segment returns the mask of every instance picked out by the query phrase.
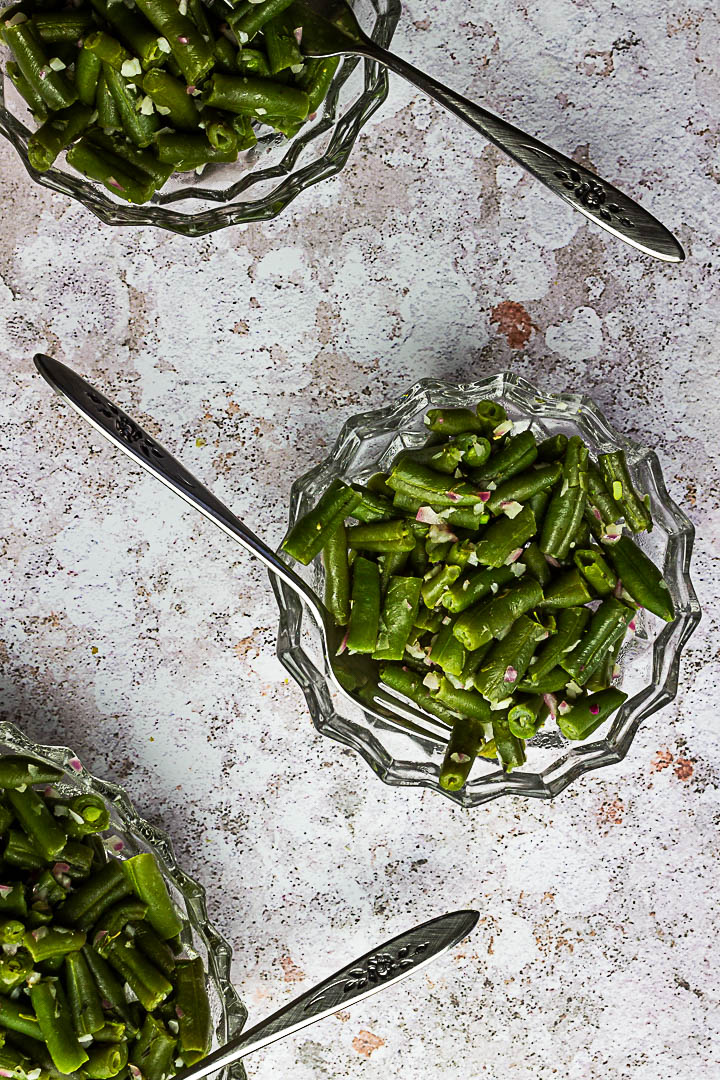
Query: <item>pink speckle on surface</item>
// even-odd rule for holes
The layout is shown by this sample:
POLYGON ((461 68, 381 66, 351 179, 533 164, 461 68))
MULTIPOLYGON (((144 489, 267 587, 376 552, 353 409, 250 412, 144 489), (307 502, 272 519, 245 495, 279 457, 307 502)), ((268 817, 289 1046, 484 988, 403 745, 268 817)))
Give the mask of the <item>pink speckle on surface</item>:
POLYGON ((68 762, 69 767, 78 772, 82 771, 82 764, 77 757, 72 757, 68 762))

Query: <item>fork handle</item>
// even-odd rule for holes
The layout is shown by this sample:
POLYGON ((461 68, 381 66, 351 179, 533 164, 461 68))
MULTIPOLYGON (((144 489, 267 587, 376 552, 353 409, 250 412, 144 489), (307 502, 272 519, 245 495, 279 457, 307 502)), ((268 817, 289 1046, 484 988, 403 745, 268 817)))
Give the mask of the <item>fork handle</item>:
POLYGON ((469 125, 506 153, 554 193, 594 223, 642 252, 668 262, 681 262, 685 257, 682 247, 672 234, 652 215, 612 185, 564 155, 435 80, 403 59, 384 49, 363 35, 362 47, 356 51, 380 63, 411 83, 469 125))
POLYGON ((262 562, 271 573, 281 578, 291 589, 300 594, 313 610, 318 610, 318 599, 302 579, 276 555, 270 547, 132 418, 73 370, 59 361, 43 354, 37 354, 33 359, 39 372, 53 388, 77 412, 108 440, 137 464, 197 510, 262 562))

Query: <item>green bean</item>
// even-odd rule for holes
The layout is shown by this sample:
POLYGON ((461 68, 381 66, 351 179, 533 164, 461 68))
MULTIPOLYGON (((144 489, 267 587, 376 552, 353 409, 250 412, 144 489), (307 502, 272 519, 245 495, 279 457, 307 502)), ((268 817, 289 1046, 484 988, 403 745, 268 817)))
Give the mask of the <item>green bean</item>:
POLYGON ((105 132, 116 131, 121 128, 121 120, 114 99, 107 85, 101 66, 97 82, 95 106, 98 113, 98 124, 105 132))
POLYGON ((407 524, 402 521, 395 520, 374 522, 353 526, 347 529, 347 543, 350 548, 379 553, 390 551, 411 551, 415 545, 415 538, 407 524))
POLYGON ((436 608, 442 602, 444 597, 453 584, 461 574, 461 567, 456 565, 438 565, 426 573, 423 579, 421 593, 423 601, 428 609, 436 608))
POLYGON ((623 588, 636 604, 647 609, 665 621, 671 621, 675 615, 673 601, 660 571, 649 558, 629 537, 621 536, 617 541, 605 543, 604 550, 622 584, 623 588))
POLYGON ((242 45, 254 38, 257 33, 269 22, 290 6, 293 0, 262 0, 260 2, 241 5, 237 5, 235 11, 228 16, 228 24, 242 45))
POLYGON ((16 63, 11 61, 6 64, 6 72, 16 89, 29 107, 35 120, 42 122, 47 116, 47 107, 41 95, 25 78, 16 63))
POLYGON ((357 484, 352 487, 360 496, 360 500, 353 510, 352 515, 358 521, 365 524, 376 521, 388 520, 394 516, 394 509, 391 500, 383 495, 372 491, 368 488, 357 484))
POLYGON ((485 698, 494 703, 498 703, 512 697, 518 680, 524 676, 537 645, 539 629, 537 624, 523 614, 513 624, 505 637, 493 645, 486 656, 480 669, 473 678, 475 687, 485 698))
POLYGON ((482 434, 485 429, 476 412, 466 408, 445 408, 443 409, 429 409, 426 415, 425 423, 429 430, 449 436, 468 432, 482 434))
POLYGON ((30 998, 40 1030, 55 1067, 62 1073, 72 1073, 79 1069, 88 1059, 88 1055, 78 1041, 74 1031, 71 1014, 61 984, 57 981, 40 981, 29 988, 30 998))
POLYGON ((87 126, 93 114, 93 109, 78 100, 67 109, 54 113, 33 133, 28 141, 28 158, 31 165, 39 171, 47 171, 52 165, 61 151, 71 144, 87 126))
POLYGON ((611 714, 615 712, 627 698, 627 694, 616 688, 608 688, 579 700, 566 712, 558 714, 557 721, 560 730, 569 740, 583 740, 589 737, 611 714))
POLYGON ((106 911, 97 922, 93 930, 93 947, 102 956, 107 956, 108 949, 111 942, 119 936, 128 924, 142 921, 146 918, 148 910, 147 904, 134 898, 127 898, 106 911))
POLYGON ((537 493, 528 500, 528 504, 533 512, 538 529, 540 529, 544 520, 547 509, 550 502, 551 493, 548 489, 537 493))
POLYGON ((378 628, 377 645, 372 655, 375 660, 402 660, 418 609, 422 580, 417 578, 395 576, 390 580, 378 628))
POLYGON ((576 566, 580 572, 590 584, 598 596, 607 596, 613 592, 617 584, 617 577, 607 563, 598 549, 575 550, 573 557, 576 566))
POLYGON ((557 666, 535 680, 527 677, 518 681, 517 690, 523 693, 534 694, 555 693, 565 688, 570 680, 567 672, 561 666, 557 666))
POLYGON ((471 652, 492 639, 502 637, 510 628, 515 620, 539 604, 542 600, 543 593, 538 583, 532 579, 526 577, 516 585, 461 614, 454 624, 453 631, 464 646, 471 652))
POLYGON ((99 13, 110 25, 114 31, 140 61, 143 68, 162 61, 165 55, 161 49, 157 34, 135 7, 131 10, 120 0, 90 0, 99 13))
POLYGON ((484 723, 489 722, 491 718, 491 713, 487 701, 477 691, 456 687, 444 676, 440 680, 437 692, 437 700, 443 705, 462 716, 484 723))
POLYGON ((44 1037, 32 1008, 29 1007, 25 1001, 17 1002, 0 994, 0 1026, 8 1031, 22 1035, 34 1040, 43 1041, 44 1037))
POLYGON ((50 61, 41 45, 34 36, 29 22, 15 24, 10 26, 6 21, 3 25, 3 35, 6 43, 12 51, 21 73, 27 82, 51 109, 63 109, 73 104, 77 99, 77 91, 64 75, 50 66, 50 61))
POLYGON ((126 1041, 127 1025, 121 1022, 106 1021, 100 1029, 94 1033, 94 1042, 115 1043, 126 1041))
POLYGON ((443 593, 441 600, 442 605, 453 613, 460 613, 515 579, 512 566, 504 566, 479 570, 459 580, 443 593))
POLYGON ((182 929, 183 923, 170 898, 167 886, 154 856, 149 853, 142 853, 122 862, 121 867, 126 879, 135 893, 148 907, 147 920, 160 938, 165 941, 175 937, 182 929))
POLYGON ((281 14, 270 20, 265 24, 263 30, 264 42, 268 57, 271 73, 275 75, 283 70, 303 64, 304 58, 300 50, 292 28, 281 14))
POLYGON ((111 192, 129 202, 140 204, 149 200, 155 189, 155 184, 146 174, 134 169, 126 162, 115 155, 97 149, 84 137, 67 152, 67 160, 70 165, 85 175, 101 183, 111 192))
POLYGON ((493 436, 497 428, 508 420, 507 412, 500 403, 492 400, 484 400, 479 402, 476 407, 476 414, 481 423, 484 433, 493 436))
POLYGON ((562 433, 555 434, 557 435, 550 436, 538 444, 538 452, 537 457, 539 461, 545 461, 554 462, 564 458, 568 444, 568 437, 562 433))
POLYGON ((378 560, 380 568, 380 586, 383 596, 386 594, 389 583, 392 577, 401 573, 409 560, 410 553, 406 550, 390 550, 379 555, 378 560))
POLYGON ((504 770, 509 773, 513 768, 522 766, 525 762, 526 758, 523 741, 515 736, 510 729, 506 712, 493 715, 492 725, 494 741, 496 745, 498 758, 504 770))
POLYGON ((128 164, 140 174, 145 174, 155 187, 161 187, 167 180, 173 171, 172 167, 159 162, 152 148, 143 149, 136 146, 123 137, 103 132, 95 129, 90 136, 93 145, 113 155, 128 164))
POLYGON ((543 695, 517 695, 513 706, 508 709, 508 727, 511 734, 517 738, 525 740, 532 738, 537 732, 544 722, 542 711, 548 712, 544 708, 543 695))
POLYGON ((526 566, 528 571, 539 583, 543 588, 548 585, 552 577, 550 567, 544 556, 540 551, 539 547, 536 541, 532 541, 524 550, 522 556, 522 560, 526 566))
POLYGON ((276 115, 280 113, 292 119, 303 120, 308 116, 309 100, 306 93, 293 87, 263 79, 245 76, 233 76, 216 73, 209 78, 204 92, 206 103, 211 106, 233 112, 262 118, 268 115, 276 115))
POLYGON ((352 573, 352 597, 347 637, 347 646, 352 652, 371 653, 376 649, 381 603, 379 569, 378 564, 359 555, 353 564, 352 573))
POLYGON ((113 36, 102 30, 98 30, 84 38, 83 49, 92 53, 100 59, 103 65, 110 67, 119 73, 126 67, 125 75, 140 74, 140 64, 126 48, 113 36), (127 70, 129 66, 133 71, 127 70), (134 70, 136 65, 138 70, 134 70))
POLYGON ((403 665, 396 663, 381 663, 379 669, 379 675, 382 683, 411 700, 426 711, 438 717, 450 726, 454 723, 456 717, 452 712, 438 701, 424 686, 420 675, 403 665))
POLYGON ((44 801, 31 787, 23 791, 16 789, 7 789, 6 795, 21 826, 33 844, 47 860, 51 860, 61 852, 67 841, 66 834, 53 817, 44 801))
POLYGON ((392 489, 421 500, 421 505, 429 505, 435 508, 456 508, 480 505, 482 511, 483 495, 464 481, 458 481, 403 456, 394 466, 387 482, 392 489))
POLYGON ((66 956, 65 965, 67 994, 75 1032, 77 1036, 84 1036, 95 1033, 104 1027, 105 1021, 100 995, 84 955, 82 951, 73 951, 66 956))
POLYGON ((350 615, 350 573, 348 561, 348 546, 345 525, 342 521, 331 535, 322 550, 325 573, 325 604, 338 625, 347 625, 350 615))
POLYGON ((271 78, 271 73, 269 64, 266 54, 257 49, 247 49, 243 48, 238 54, 237 65, 240 72, 245 75, 248 74, 257 75, 264 78, 271 78))
POLYGON ((578 606, 590 602, 593 598, 583 578, 577 569, 573 568, 558 575, 544 588, 544 595, 542 603, 542 607, 546 609, 559 609, 578 606))
POLYGON ((440 770, 439 781, 441 787, 449 791, 460 790, 465 784, 477 754, 484 742, 484 724, 472 718, 459 717, 453 726, 445 756, 440 770))
POLYGON ((81 103, 94 108, 96 99, 98 82, 102 66, 102 61, 98 55, 82 47, 78 52, 75 67, 75 86, 81 103))
POLYGON ((176 968, 176 1014, 178 1018, 180 1052, 186 1065, 192 1065, 208 1053, 212 1039, 212 1029, 210 1009, 205 982, 205 975, 202 960, 197 957, 191 960, 178 960, 176 968))
POLYGON ((28 912, 27 904, 23 887, 20 883, 12 882, 3 885, 0 889, 0 918, 11 916, 22 918, 26 917, 28 912))
POLYGON ((503 504, 515 502, 524 503, 540 492, 550 489, 559 479, 561 475, 561 466, 557 463, 553 463, 517 474, 494 490, 486 505, 489 510, 497 514, 504 509, 503 504))
POLYGON ((105 959, 87 945, 82 949, 82 954, 93 977, 94 982, 99 992, 104 1009, 114 1011, 130 1028, 134 1027, 133 1016, 125 996, 123 985, 105 959))
POLYGON ((123 864, 116 860, 111 860, 73 893, 66 901, 60 910, 60 915, 62 922, 85 930, 89 929, 106 910, 119 900, 131 893, 131 886, 123 870, 123 864))
POLYGON ((611 597, 604 600, 592 617, 589 625, 582 635, 578 644, 574 650, 563 657, 560 663, 578 685, 584 685, 600 664, 609 649, 625 635, 628 625, 632 620, 634 612, 619 600, 611 597))
POLYGON ((128 984, 144 1009, 151 1013, 173 991, 173 986, 157 968, 133 944, 131 939, 126 937, 118 937, 108 943, 105 952, 108 962, 128 984))
POLYGON ((147 957, 166 977, 171 978, 176 966, 175 956, 169 945, 158 937, 147 922, 139 922, 135 929, 134 942, 147 957))
POLYGON ((619 521, 622 516, 622 509, 608 491, 600 471, 595 464, 590 463, 588 467, 588 485, 587 502, 593 515, 598 521, 607 525, 619 521))
POLYGON ((338 524, 351 514, 360 501, 360 496, 349 486, 337 479, 332 482, 315 507, 296 522, 283 543, 283 548, 291 557, 304 564, 308 564, 319 552, 338 524))
POLYGON ((121 1042, 93 1046, 89 1049, 87 1062, 83 1070, 86 1076, 94 1080, 108 1080, 122 1071, 128 1063, 128 1047, 127 1042, 121 1042))
POLYGON ((446 673, 457 677, 461 676, 466 662, 467 654, 465 649, 458 640, 453 633, 452 623, 449 619, 447 624, 441 627, 430 648, 429 657, 433 663, 437 665, 446 673))
POLYGON ((5 862, 13 866, 25 869, 40 869, 46 866, 47 859, 24 833, 17 829, 9 829, 7 835, 7 840, 3 855, 5 862))
POLYGON ((147 1015, 139 1035, 132 1048, 131 1055, 131 1063, 138 1068, 144 1080, 159 1080, 173 1072, 173 1062, 176 1039, 170 1035, 161 1021, 152 1016, 147 1015))
POLYGON ((590 610, 581 606, 572 606, 560 610, 557 623, 557 631, 539 650, 531 663, 528 675, 531 683, 536 683, 553 670, 566 654, 577 646, 590 618, 590 610))
POLYGON ((53 784, 61 780, 63 776, 62 771, 35 759, 22 756, 9 756, 0 756, 0 788, 7 789, 23 789, 29 785, 38 784, 53 784))
POLYGON ((83 931, 72 930, 65 927, 53 927, 43 926, 25 933, 23 943, 35 962, 41 961, 58 956, 64 956, 69 953, 79 950, 85 943, 86 935, 83 931))
POLYGON ((25 983, 33 970, 33 959, 27 951, 19 950, 11 955, 0 954, 0 989, 7 994, 17 987, 25 983))
POLYGON ((142 85, 144 91, 156 105, 167 112, 168 120, 173 126, 182 130, 196 130, 200 119, 197 107, 192 96, 187 93, 184 84, 167 72, 158 68, 152 68, 143 76, 142 85))
POLYGON ((92 14, 88 11, 74 11, 70 12, 34 12, 32 16, 32 26, 38 37, 44 44, 75 43, 92 24, 92 14))
POLYGON ((252 125, 252 120, 249 116, 235 115, 232 119, 232 124, 236 134, 237 140, 237 147, 239 151, 249 149, 257 143, 257 138, 252 125))
POLYGON ((157 135, 156 144, 158 157, 161 162, 174 165, 177 170, 186 171, 199 168, 209 163, 230 162, 237 160, 237 150, 229 151, 221 151, 212 147, 205 136, 186 133, 178 134, 162 133, 157 135))
POLYGON ((516 475, 529 469, 537 457, 537 445, 534 437, 529 430, 508 439, 498 451, 492 454, 490 458, 477 474, 473 473, 473 477, 479 485, 486 487, 491 483, 498 485, 506 482, 516 475))
POLYGON ((180 14, 178 7, 172 0, 136 0, 136 5, 148 21, 167 42, 174 58, 189 84, 195 84, 212 70, 214 60, 212 50, 192 20, 180 14))
POLYGON ((490 525, 478 543, 476 550, 478 561, 484 565, 496 568, 510 562, 515 554, 536 531, 536 524, 533 512, 529 506, 525 506, 513 519, 503 516, 490 525))
POLYGON ((121 74, 108 64, 103 64, 103 72, 106 84, 113 98, 118 111, 123 129, 129 140, 137 146, 143 148, 151 144, 160 125, 160 121, 156 113, 145 115, 137 110, 137 106, 139 99, 137 93, 130 89, 129 83, 121 74))
POLYGON ((622 449, 613 452, 599 455, 598 460, 606 485, 614 500, 620 508, 629 528, 634 532, 650 531, 652 527, 652 519, 649 507, 649 496, 641 497, 636 490, 628 470, 625 453, 622 449))

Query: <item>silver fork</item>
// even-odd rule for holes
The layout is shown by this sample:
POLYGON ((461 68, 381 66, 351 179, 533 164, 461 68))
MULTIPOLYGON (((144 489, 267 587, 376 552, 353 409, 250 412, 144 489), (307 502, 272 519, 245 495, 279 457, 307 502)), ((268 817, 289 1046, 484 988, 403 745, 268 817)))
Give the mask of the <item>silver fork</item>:
POLYGON ((336 691, 354 699, 373 717, 391 721, 424 737, 446 742, 450 731, 441 721, 410 704, 390 694, 379 684, 376 668, 369 657, 342 652, 344 629, 337 627, 332 616, 320 599, 301 577, 277 556, 275 552, 128 415, 69 367, 46 355, 38 354, 33 358, 37 369, 50 385, 77 412, 115 446, 243 546, 297 594, 311 612, 321 633, 325 662, 336 691), (346 688, 348 680, 354 681, 356 692, 351 694, 346 688))
POLYGON ((651 214, 612 185, 564 155, 447 87, 371 40, 361 29, 349 5, 343 0, 296 0, 295 9, 306 8, 309 21, 302 27, 302 50, 310 57, 357 55, 378 62, 413 84, 510 156, 550 190, 595 224, 644 253, 668 262, 681 262, 685 257, 682 247, 672 234, 651 214))

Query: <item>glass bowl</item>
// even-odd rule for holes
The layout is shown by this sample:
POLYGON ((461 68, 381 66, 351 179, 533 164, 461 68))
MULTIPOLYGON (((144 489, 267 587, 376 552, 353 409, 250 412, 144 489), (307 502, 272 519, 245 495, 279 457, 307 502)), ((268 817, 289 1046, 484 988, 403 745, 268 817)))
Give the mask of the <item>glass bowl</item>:
MULTIPOLYGON (((101 779, 88 772, 70 748, 32 743, 12 722, 0 722, 0 754, 17 753, 34 757, 62 771, 63 779, 51 786, 65 796, 92 791, 104 799, 110 813, 109 831, 100 835, 112 841, 112 854, 122 859, 144 852, 151 852, 157 860, 174 904, 186 921, 180 936, 187 953, 201 956, 208 976, 208 989, 215 1036, 212 1049, 216 1048, 241 1033, 247 1017, 247 1012, 230 980, 232 950, 227 941, 213 928, 208 919, 204 888, 178 866, 169 836, 139 816, 125 791, 116 784, 101 779), (117 851, 117 842, 122 841, 122 848, 117 851)), ((246 1072, 239 1061, 218 1074, 221 1080, 246 1080, 246 1072)))
MULTIPOLYGON (((257 145, 240 153, 235 163, 208 165, 199 176, 194 173, 176 173, 146 205, 131 205, 114 196, 100 184, 86 178, 67 165, 63 154, 53 168, 41 174, 28 162, 27 141, 35 126, 25 103, 3 70, 0 80, 0 131, 14 146, 31 178, 43 186, 63 193, 82 203, 107 225, 153 225, 188 236, 200 236, 231 225, 268 220, 277 216, 303 190, 343 169, 361 128, 386 98, 388 91, 387 70, 366 59, 361 67, 358 58, 343 57, 327 98, 315 115, 291 140, 268 128, 259 128, 257 145)), ((372 39, 385 48, 389 46, 401 12, 400 0, 349 0, 360 23, 372 39)), ((9 49, 2 47, 3 59, 10 59, 9 49)))
MULTIPOLYGON (((280 610, 277 656, 303 690, 316 728, 322 733, 358 751, 381 779, 391 785, 430 787, 463 806, 476 806, 504 795, 553 798, 582 774, 617 763, 626 755, 641 723, 676 696, 681 650, 700 620, 700 608, 688 573, 695 529, 668 494, 656 454, 616 432, 591 399, 581 394, 544 394, 521 377, 503 373, 474 383, 455 385, 433 380, 419 381, 391 406, 352 417, 343 428, 328 458, 293 483, 290 500, 289 527, 313 505, 334 477, 363 482, 378 470, 385 470, 402 449, 423 446, 428 434, 423 418, 430 407, 474 406, 481 398, 501 401, 513 421, 524 421, 540 439, 558 432, 581 435, 593 454, 624 448, 632 477, 642 492, 649 492, 655 525, 652 532, 633 537, 663 571, 676 609, 676 618, 668 624, 646 611, 638 612, 636 634, 624 645, 618 661, 621 671, 620 685, 629 696, 627 701, 586 743, 571 743, 557 730, 543 730, 527 743, 527 765, 506 775, 495 762, 478 758, 463 790, 448 793, 438 783, 446 743, 440 738, 408 730, 401 721, 372 718, 357 701, 335 692, 323 660, 319 632, 295 593, 274 578, 272 582, 280 610)), ((323 596, 324 576, 320 557, 305 568, 279 549, 278 554, 323 596)))

